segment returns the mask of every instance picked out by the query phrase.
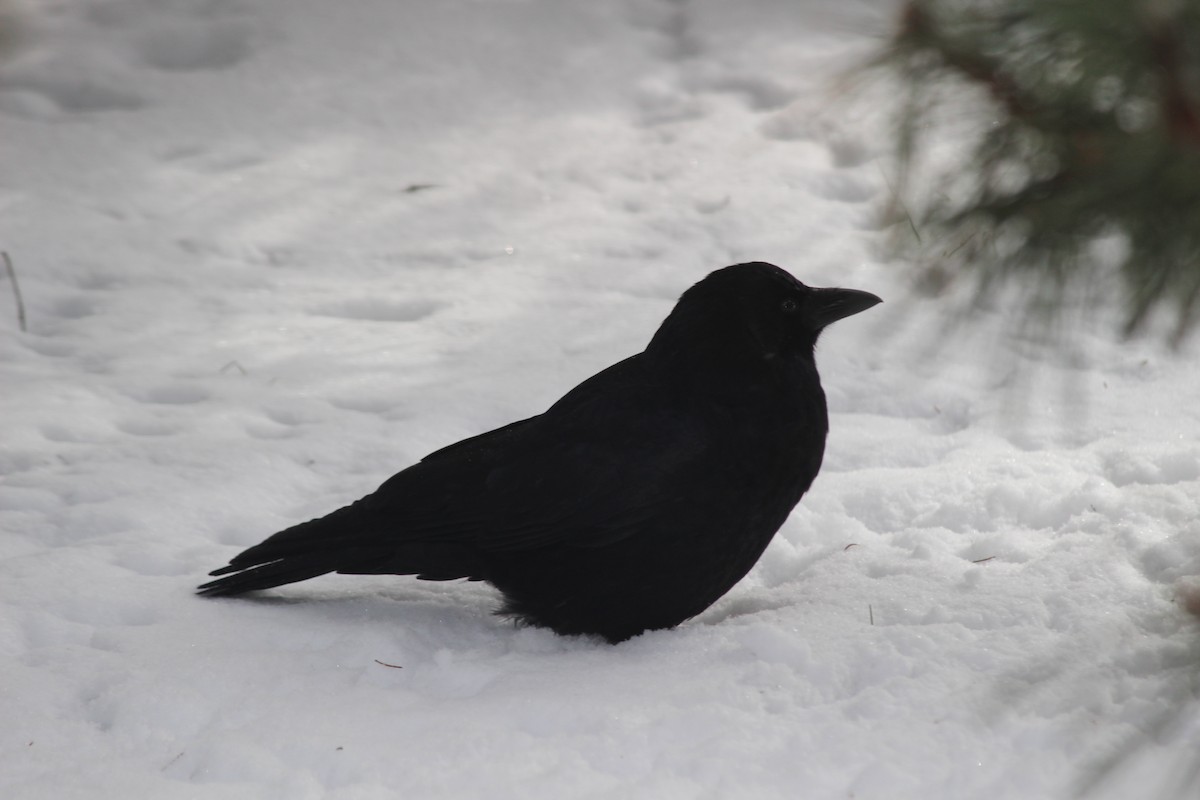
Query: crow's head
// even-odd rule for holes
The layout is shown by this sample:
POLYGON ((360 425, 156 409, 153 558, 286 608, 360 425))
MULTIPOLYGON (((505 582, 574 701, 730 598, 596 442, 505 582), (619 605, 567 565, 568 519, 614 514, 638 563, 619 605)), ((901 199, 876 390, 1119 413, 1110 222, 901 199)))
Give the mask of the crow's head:
POLYGON ((865 310, 881 302, 880 298, 868 292, 850 289, 808 287, 779 267, 763 262, 752 262, 727 267, 713 272, 685 292, 648 347, 647 352, 671 353, 675 359, 689 354, 703 358, 746 360, 804 357, 810 358, 821 331, 831 323, 865 310))

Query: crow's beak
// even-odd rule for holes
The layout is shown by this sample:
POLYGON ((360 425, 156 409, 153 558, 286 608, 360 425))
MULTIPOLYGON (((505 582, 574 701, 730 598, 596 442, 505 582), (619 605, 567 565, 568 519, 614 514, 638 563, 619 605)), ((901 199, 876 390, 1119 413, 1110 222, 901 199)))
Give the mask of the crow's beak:
POLYGON ((832 288, 817 288, 812 290, 808 300, 808 319, 819 329, 839 320, 866 310, 882 302, 881 298, 868 292, 850 289, 832 288))

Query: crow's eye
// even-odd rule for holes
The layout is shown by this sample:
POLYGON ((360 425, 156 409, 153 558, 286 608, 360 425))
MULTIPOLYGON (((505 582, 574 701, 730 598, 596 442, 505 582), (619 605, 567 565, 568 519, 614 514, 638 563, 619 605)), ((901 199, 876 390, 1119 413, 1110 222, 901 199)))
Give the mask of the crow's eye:
POLYGON ((799 307, 798 303, 793 298, 787 298, 782 302, 781 307, 782 311, 789 314, 795 313, 799 307))

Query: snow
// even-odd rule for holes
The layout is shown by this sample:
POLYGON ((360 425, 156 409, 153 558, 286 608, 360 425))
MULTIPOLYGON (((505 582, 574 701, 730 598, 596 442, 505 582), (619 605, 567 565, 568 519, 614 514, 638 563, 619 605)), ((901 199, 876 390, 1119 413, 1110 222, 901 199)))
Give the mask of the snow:
POLYGON ((1008 297, 952 329, 947 301, 911 295, 905 265, 880 258, 888 147, 881 92, 847 103, 843 72, 872 50, 896 8, 868 0, 630 0, 612 3, 493 0, 393 3, 382 0, 9 0, 3 19, 20 23, 0 61, 0 247, 12 256, 27 306, 29 331, 19 332, 8 279, 0 278, 0 794, 7 798, 703 798, 1196 797, 1198 781, 1172 778, 1195 763, 1200 636, 1181 599, 1200 588, 1200 387, 1193 344, 1176 353, 1113 336, 1117 310, 1101 307, 1065 348, 1052 348, 1008 324, 1020 311, 1008 297), (617 646, 513 626, 491 615, 496 595, 482 585, 336 575, 272 591, 254 600, 203 601, 191 593, 206 572, 277 529, 336 508, 437 447, 542 410, 582 378, 642 347, 681 291, 716 267, 759 258, 783 265, 807 283, 869 289, 888 303, 829 330, 818 353, 833 424, 823 472, 752 574, 707 612, 672 631, 649 633, 617 646))

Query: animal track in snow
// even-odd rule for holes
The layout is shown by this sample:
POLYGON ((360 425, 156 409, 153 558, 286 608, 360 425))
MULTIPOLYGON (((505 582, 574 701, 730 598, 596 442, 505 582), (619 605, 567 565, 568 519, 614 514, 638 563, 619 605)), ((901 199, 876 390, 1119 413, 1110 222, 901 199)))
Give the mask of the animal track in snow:
POLYGON ((208 399, 212 396, 204 389, 190 384, 168 384, 150 388, 136 395, 134 398, 148 403, 168 405, 187 405, 197 403, 208 399))
POLYGON ((769 79, 735 74, 724 74, 716 73, 694 77, 685 81, 689 89, 696 91, 702 91, 734 94, 742 97, 751 109, 757 111, 768 111, 780 108, 791 102, 794 96, 791 90, 769 79))
POLYGON ((659 80, 649 80, 644 82, 637 88, 634 99, 637 107, 639 124, 644 127, 652 127, 660 125, 698 119, 706 116, 707 110, 702 101, 667 82, 659 80))
POLYGON ((768 139, 789 142, 800 141, 805 142, 819 139, 819 125, 813 118, 814 112, 807 108, 807 103, 803 109, 797 104, 785 110, 766 119, 759 128, 761 134, 768 139))
POLYGON ((241 3, 234 0, 187 0, 175 3, 164 3, 159 0, 98 0, 89 4, 81 17, 92 32, 92 38, 101 35, 121 37, 126 47, 132 49, 134 59, 151 68, 173 72, 182 72, 225 69, 240 63, 250 55, 253 29, 245 19, 246 15, 241 3))
POLYGON ((247 58, 251 52, 249 28, 241 23, 230 21, 218 21, 212 24, 198 21, 157 26, 143 33, 136 44, 137 51, 142 61, 149 66, 163 71, 182 72, 225 69, 234 66, 247 58))
POLYGON ((89 113, 138 110, 146 105, 144 98, 124 89, 114 88, 95 76, 82 74, 59 74, 55 71, 36 72, 28 71, 6 75, 4 91, 0 91, 0 108, 16 115, 40 119, 63 113, 89 113))
POLYGON ((42 356, 53 358, 66 358, 76 355, 78 348, 74 344, 53 338, 37 338, 30 336, 25 344, 28 349, 42 356))
POLYGON ((150 104, 150 99, 128 87, 137 83, 130 71, 146 67, 170 73, 228 69, 242 62, 252 54, 256 29, 238 3, 219 0, 204 2, 163 3, 158 0, 98 0, 84 4, 61 4, 56 25, 31 38, 22 57, 6 69, 0 96, 0 110, 24 118, 52 120, 72 115, 138 110, 150 104))
POLYGON ((832 172, 819 176, 814 176, 813 185, 815 194, 825 199, 849 203, 862 203, 872 200, 876 195, 876 187, 868 182, 856 178, 843 172, 832 172))
POLYGON ((824 144, 828 149, 833 166, 840 168, 854 168, 867 163, 877 157, 877 153, 861 133, 855 130, 846 123, 832 123, 821 106, 816 105, 813 100, 793 102, 777 114, 773 115, 762 124, 760 131, 765 138, 787 142, 814 142, 824 144))
POLYGON ((311 309, 314 315, 346 319, 386 322, 409 322, 421 320, 433 314, 445 305, 437 301, 428 300, 394 301, 376 298, 361 298, 318 306, 311 309))
POLYGON ((290 402, 286 405, 275 404, 264 408, 263 413, 266 418, 277 424, 291 427, 306 424, 324 421, 327 417, 324 413, 319 413, 311 404, 300 401, 298 402, 290 402))
POLYGON ((256 423, 247 424, 244 428, 246 434, 253 438, 263 440, 276 440, 290 438, 296 436, 296 431, 294 426, 282 426, 282 423, 276 422, 272 424, 256 423))
MULTIPOLYGON (((265 163, 266 159, 262 153, 256 150, 247 150, 244 146, 223 144, 219 147, 213 148, 197 145, 184 145, 173 147, 161 154, 162 162, 184 166, 202 174, 218 174, 242 171, 265 163)), ((191 252, 202 252, 211 247, 195 240, 182 239, 177 242, 182 249, 191 252)))
POLYGON ((693 198, 692 205, 695 210, 699 213, 706 214, 712 214, 723 210, 729 206, 732 199, 731 195, 727 193, 717 195, 710 195, 693 198))
POLYGON ((91 303, 84 297, 68 297, 60 300, 53 304, 51 311, 56 316, 66 319, 80 319, 94 314, 94 309, 91 303))
POLYGON ((365 397, 345 396, 332 398, 329 401, 330 405, 337 409, 370 414, 383 414, 394 411, 398 405, 398 401, 393 397, 378 396, 374 397, 365 397))
POLYGON ((115 426, 120 432, 136 436, 152 437, 173 435, 182 431, 182 426, 177 423, 159 419, 139 417, 116 422, 115 426))
POLYGON ((48 441, 59 443, 101 443, 110 439, 109 432, 75 422, 68 424, 48 424, 41 427, 42 436, 48 441))
POLYGON ((75 285, 85 291, 109 291, 119 289, 127 285, 126 279, 117 274, 95 271, 90 271, 73 277, 75 285))
POLYGON ((860 166, 875 158, 875 154, 863 139, 856 136, 846 134, 832 136, 827 143, 835 166, 845 168, 860 166))
POLYGON ((632 5, 630 9, 631 15, 630 21, 635 28, 648 31, 661 37, 656 44, 657 53, 666 60, 679 61, 695 57, 703 53, 703 47, 695 34, 691 11, 688 7, 688 0, 661 0, 657 2, 643 2, 632 5))
POLYGON ((1200 478, 1200 453, 1196 449, 1153 454, 1116 451, 1103 455, 1103 467, 1106 478, 1117 487, 1133 485, 1166 485, 1194 481, 1200 478))

